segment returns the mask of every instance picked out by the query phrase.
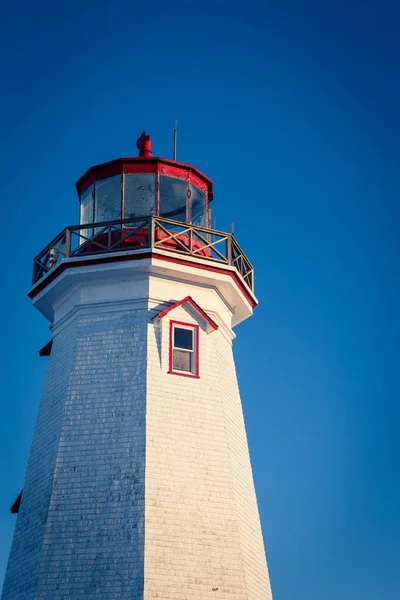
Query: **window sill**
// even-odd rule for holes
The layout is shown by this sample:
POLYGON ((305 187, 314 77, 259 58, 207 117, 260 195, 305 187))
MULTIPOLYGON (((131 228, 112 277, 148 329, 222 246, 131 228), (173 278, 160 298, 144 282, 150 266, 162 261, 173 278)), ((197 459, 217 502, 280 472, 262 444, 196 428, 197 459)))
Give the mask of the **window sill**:
POLYGON ((186 377, 199 379, 201 377, 197 374, 183 372, 177 371, 168 370, 168 374, 171 374, 186 377))

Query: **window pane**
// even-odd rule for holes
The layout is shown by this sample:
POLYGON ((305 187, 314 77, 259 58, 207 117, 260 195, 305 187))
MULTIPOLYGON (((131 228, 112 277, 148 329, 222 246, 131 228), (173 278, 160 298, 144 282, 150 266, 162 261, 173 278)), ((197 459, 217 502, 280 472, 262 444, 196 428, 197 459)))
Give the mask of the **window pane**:
POLYGON ((173 369, 176 370, 191 372, 191 361, 192 353, 183 350, 179 350, 173 349, 173 369))
POLYGON ((116 176, 97 181, 95 185, 95 222, 109 221, 121 219, 121 186, 122 178, 121 174, 116 176))
POLYGON ((93 192, 94 188, 93 183, 81 196, 81 207, 80 224, 93 223, 93 192))
POLYGON ((156 200, 156 174, 135 174, 127 173, 124 178, 124 218, 132 218, 153 215, 155 214, 156 200))
POLYGON ((191 193, 190 203, 191 219, 191 223, 199 226, 206 227, 206 194, 194 185, 190 185, 191 193))
POLYGON ((186 222, 186 212, 188 189, 188 181, 162 175, 160 177, 160 215, 173 220, 186 222))
POLYGON ((193 350, 193 330, 180 328, 178 327, 174 327, 174 347, 176 347, 189 350, 193 350))

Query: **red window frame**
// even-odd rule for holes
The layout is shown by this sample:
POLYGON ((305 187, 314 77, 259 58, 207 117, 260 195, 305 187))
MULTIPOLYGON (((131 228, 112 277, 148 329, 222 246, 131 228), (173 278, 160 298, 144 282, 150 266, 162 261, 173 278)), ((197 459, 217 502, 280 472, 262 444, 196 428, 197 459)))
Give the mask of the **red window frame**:
POLYGON ((195 378, 199 378, 199 326, 196 324, 185 322, 178 321, 174 320, 170 320, 169 352, 169 374, 172 374, 186 377, 195 378), (177 326, 182 326, 193 330, 195 338, 194 342, 195 364, 195 373, 180 371, 173 370, 173 333, 175 324, 177 326))

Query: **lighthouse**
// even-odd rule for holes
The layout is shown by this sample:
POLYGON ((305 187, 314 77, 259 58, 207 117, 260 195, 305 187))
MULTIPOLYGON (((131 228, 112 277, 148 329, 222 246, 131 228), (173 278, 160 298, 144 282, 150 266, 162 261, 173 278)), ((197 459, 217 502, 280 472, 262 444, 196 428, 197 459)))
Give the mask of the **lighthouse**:
POLYGON ((12 508, 18 515, 1 600, 156 600, 270 600, 271 591, 232 349, 235 326, 252 315, 256 303, 253 266, 232 234, 211 229, 212 181, 195 167, 153 155, 151 137, 143 133, 138 140, 139 156, 114 160, 89 168, 76 184, 80 211, 79 224, 65 228, 34 259, 32 288, 28 292, 34 306, 49 320, 52 337, 40 352, 49 362, 22 494, 12 508))

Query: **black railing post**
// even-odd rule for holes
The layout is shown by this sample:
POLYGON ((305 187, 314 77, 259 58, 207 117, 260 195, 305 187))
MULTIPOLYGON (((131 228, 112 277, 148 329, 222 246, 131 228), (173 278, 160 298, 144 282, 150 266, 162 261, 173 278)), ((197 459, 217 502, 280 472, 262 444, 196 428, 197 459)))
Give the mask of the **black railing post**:
POLYGON ((67 228, 65 232, 65 257, 68 258, 70 257, 71 253, 71 232, 69 228, 67 228))
POLYGON ((151 250, 153 249, 154 239, 155 216, 150 216, 149 218, 148 231, 148 246, 151 250))
POLYGON ((228 265, 232 265, 232 234, 228 234, 227 239, 227 255, 228 265))
POLYGON ((33 265, 33 269, 32 282, 34 285, 39 278, 39 276, 38 276, 40 272, 36 261, 34 258, 33 265))

